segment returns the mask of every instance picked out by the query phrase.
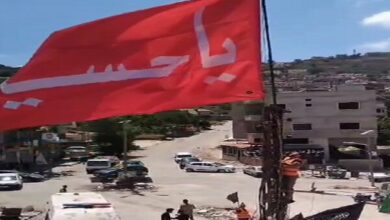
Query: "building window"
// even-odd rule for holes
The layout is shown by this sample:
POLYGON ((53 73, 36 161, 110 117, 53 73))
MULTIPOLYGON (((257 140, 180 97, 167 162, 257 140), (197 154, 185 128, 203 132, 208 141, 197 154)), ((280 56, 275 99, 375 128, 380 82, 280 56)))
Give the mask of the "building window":
POLYGON ((340 129, 343 130, 349 130, 360 129, 360 124, 358 123, 340 123, 340 129))
POLYGON ((339 103, 339 108, 340 110, 351 109, 359 109, 359 102, 345 102, 343 103, 339 103))
POLYGON ((312 107, 312 104, 305 104, 306 107, 312 107))
POLYGON ((278 104, 278 106, 284 110, 286 109, 286 104, 278 104))
POLYGON ((312 130, 312 124, 306 123, 308 124, 293 124, 293 129, 296 130, 312 130))
POLYGON ((307 138, 285 138, 287 139, 283 139, 283 144, 309 144, 309 139, 307 138))
POLYGON ((378 113, 384 113, 386 111, 384 109, 380 109, 380 108, 375 111, 378 113))
POLYGON ((312 99, 305 99, 306 102, 308 102, 312 101, 312 99))

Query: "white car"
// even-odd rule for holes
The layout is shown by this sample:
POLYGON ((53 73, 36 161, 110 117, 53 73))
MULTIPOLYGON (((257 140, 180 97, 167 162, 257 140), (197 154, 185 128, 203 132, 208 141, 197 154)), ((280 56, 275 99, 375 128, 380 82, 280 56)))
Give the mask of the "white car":
POLYGON ((179 152, 175 154, 174 159, 176 163, 180 163, 183 158, 193 157, 193 155, 191 153, 187 152, 179 152))
POLYGON ((21 190, 23 187, 23 181, 21 176, 17 173, 0 173, 0 188, 8 188, 12 189, 21 190))
POLYGON ((113 167, 114 165, 114 164, 111 159, 91 159, 87 161, 86 166, 86 170, 87 174, 91 174, 98 170, 101 170, 113 167))
POLYGON ((213 172, 230 173, 234 173, 235 171, 235 167, 231 165, 225 165, 220 163, 208 162, 191 162, 189 165, 188 163, 185 169, 188 172, 213 172))

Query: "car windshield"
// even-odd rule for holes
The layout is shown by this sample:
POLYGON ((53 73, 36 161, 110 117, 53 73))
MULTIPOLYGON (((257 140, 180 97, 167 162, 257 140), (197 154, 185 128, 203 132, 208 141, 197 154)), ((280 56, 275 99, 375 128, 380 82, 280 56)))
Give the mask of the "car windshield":
POLYGON ((143 162, 139 161, 128 161, 127 163, 130 165, 143 165, 143 162))
POLYGON ((86 148, 84 147, 70 147, 69 146, 68 151, 77 152, 85 152, 86 150, 86 148))
POLYGON ((187 161, 194 162, 199 162, 201 161, 197 158, 188 158, 187 161))
POLYGON ((16 176, 12 176, 14 175, 10 176, 12 175, 8 176, 0 176, 0 181, 6 181, 17 180, 16 176))
POLYGON ((87 164, 87 166, 109 166, 109 162, 107 161, 88 161, 87 164))
POLYGON ((192 157, 192 155, 177 155, 178 158, 187 158, 192 157))
POLYGON ((131 165, 127 167, 127 171, 143 171, 148 172, 148 169, 147 168, 143 166, 136 166, 138 165, 133 166, 135 165, 131 166, 131 165))

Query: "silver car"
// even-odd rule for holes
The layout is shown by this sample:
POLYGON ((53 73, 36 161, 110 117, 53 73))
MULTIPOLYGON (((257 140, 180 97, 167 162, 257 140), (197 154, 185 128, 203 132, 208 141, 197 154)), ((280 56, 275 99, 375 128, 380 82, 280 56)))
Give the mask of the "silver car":
POLYGON ((23 188, 23 181, 21 176, 17 173, 0 173, 0 188, 6 188, 20 190, 23 188))

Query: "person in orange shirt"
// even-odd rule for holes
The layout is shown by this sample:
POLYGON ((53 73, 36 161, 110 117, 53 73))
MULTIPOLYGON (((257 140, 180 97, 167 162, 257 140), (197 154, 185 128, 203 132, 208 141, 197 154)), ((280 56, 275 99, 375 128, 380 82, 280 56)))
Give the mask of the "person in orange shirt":
POLYGON ((236 210, 237 220, 251 220, 252 218, 250 214, 246 208, 246 205, 243 203, 241 203, 239 208, 236 210))
POLYGON ((294 202, 293 198, 294 188, 296 182, 300 175, 299 171, 301 166, 303 162, 299 153, 295 152, 291 153, 282 159, 282 183, 281 188, 284 195, 284 197, 288 203, 290 203, 294 202))

